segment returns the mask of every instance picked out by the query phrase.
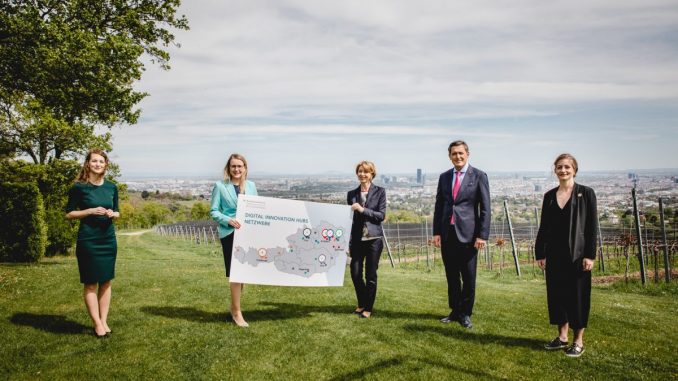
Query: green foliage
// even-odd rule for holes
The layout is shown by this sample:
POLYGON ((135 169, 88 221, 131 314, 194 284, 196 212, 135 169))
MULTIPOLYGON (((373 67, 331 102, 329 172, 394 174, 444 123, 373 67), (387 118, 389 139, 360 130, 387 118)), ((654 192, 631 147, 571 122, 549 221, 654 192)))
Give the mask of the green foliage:
POLYGON ((121 201, 119 206, 120 210, 120 216, 115 222, 116 227, 142 227, 141 224, 137 224, 138 218, 137 211, 133 204, 129 202, 125 201, 121 201))
POLYGON ((208 203, 203 201, 196 201, 193 205, 190 212, 192 220, 206 220, 210 219, 209 211, 210 207, 208 203))
POLYGON ((401 209, 399 210, 388 210, 386 214, 386 220, 390 223, 397 223, 395 222, 404 223, 419 223, 423 222, 427 216, 416 213, 415 211, 401 209))
POLYGON ((117 226, 123 228, 150 228, 157 224, 166 224, 184 221, 209 219, 209 204, 203 200, 195 200, 189 195, 184 195, 176 193, 153 191, 155 192, 141 191, 128 191, 126 200, 121 201, 120 206, 121 217, 116 222, 117 226))
POLYGON ((42 197, 36 185, 29 183, 13 183, 1 182, 0 187, 0 227, 0 260, 16 262, 36 262, 43 256, 47 242, 47 227, 45 223, 45 212, 42 197))
POLYGON ((165 203, 153 200, 145 201, 133 200, 135 201, 123 201, 120 205, 120 212, 121 216, 116 222, 117 226, 125 228, 149 228, 155 225, 191 220, 191 210, 186 206, 175 203, 165 203))
POLYGON ((79 169, 79 164, 71 160, 54 160, 48 164, 33 164, 18 160, 5 160, 0 162, 0 181, 35 183, 41 192, 44 205, 44 218, 47 225, 47 243, 45 255, 49 256, 67 253, 74 244, 77 236, 76 224, 65 219, 64 212, 68 191, 79 169))
POLYGON ((160 192, 158 189, 154 192, 149 192, 145 190, 141 192, 129 192, 132 193, 136 193, 140 194, 141 198, 145 200, 173 201, 190 201, 194 198, 189 195, 171 192, 160 192))
POLYGON ((146 220, 146 226, 153 226, 157 224, 165 222, 167 220, 171 213, 166 206, 160 203, 152 201, 144 203, 141 209, 141 211, 144 216, 146 220))
POLYGON ((95 127, 136 123, 141 111, 133 109, 147 94, 133 90, 133 83, 140 79, 144 68, 143 55, 147 55, 163 68, 168 69, 169 54, 161 48, 173 43, 174 37, 166 28, 188 29, 186 17, 174 17, 180 0, 109 1, 99 0, 48 0, 34 2, 18 1, 0 2, 0 155, 23 154, 30 156, 35 163, 45 164, 55 159, 72 157, 92 146, 109 149, 110 133, 96 134, 95 127))
MULTIPOLYGON (((174 37, 166 28, 188 29, 186 17, 175 17, 180 0, 107 1, 101 0, 48 0, 44 1, 0 1, 0 161, 0 179, 36 183, 43 197, 48 228, 47 255, 66 253, 76 240, 75 224, 65 220, 63 211, 67 194, 79 165, 71 160, 93 147, 110 150, 110 132, 99 133, 97 128, 136 123, 140 113, 135 107, 147 94, 133 90, 134 82, 140 79, 144 69, 142 58, 146 55, 163 68, 168 69, 169 54, 163 48, 174 42, 174 37), (14 158, 22 156, 31 157, 32 166, 14 158)), ((108 175, 115 178, 119 171, 113 163, 108 175)), ((120 190, 124 200, 124 185, 120 190)))

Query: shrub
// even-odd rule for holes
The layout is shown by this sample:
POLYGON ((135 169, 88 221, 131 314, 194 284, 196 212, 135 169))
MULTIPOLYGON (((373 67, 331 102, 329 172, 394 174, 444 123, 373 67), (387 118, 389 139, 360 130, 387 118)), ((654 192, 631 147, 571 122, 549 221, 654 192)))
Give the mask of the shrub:
POLYGON ((79 164, 74 161, 56 160, 48 164, 33 164, 18 160, 1 160, 0 165, 0 182, 19 183, 31 183, 36 184, 41 194, 44 208, 44 221, 47 227, 47 241, 45 251, 46 256, 61 254, 67 254, 70 248, 74 246, 77 235, 76 223, 65 218, 65 209, 68 191, 79 168, 79 164))
POLYGON ((38 188, 35 184, 27 183, 14 183, 2 182, 0 186, 0 227, 0 260, 16 262, 34 262, 39 260, 45 252, 47 241, 47 226, 45 220, 45 212, 42 197, 38 188))
POLYGON ((206 220, 210 219, 209 210, 210 212, 210 205, 206 202, 196 201, 193 205, 190 212, 191 218, 193 220, 206 220))

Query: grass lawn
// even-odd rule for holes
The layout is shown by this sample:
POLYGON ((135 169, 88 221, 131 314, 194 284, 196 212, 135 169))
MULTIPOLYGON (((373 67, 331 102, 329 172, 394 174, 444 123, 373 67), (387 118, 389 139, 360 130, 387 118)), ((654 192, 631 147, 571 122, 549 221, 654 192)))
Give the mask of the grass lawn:
POLYGON ((473 330, 464 330, 457 324, 441 324, 438 319, 448 313, 444 275, 439 262, 432 271, 407 265, 392 269, 384 263, 379 272, 379 289, 373 319, 360 319, 351 314, 356 302, 348 271, 344 288, 291 288, 247 285, 243 299, 243 311, 251 327, 243 329, 228 321, 228 288, 219 247, 198 246, 149 233, 139 236, 120 236, 116 279, 113 283, 113 303, 109 322, 114 334, 107 340, 94 339, 83 303, 75 257, 48 258, 35 265, 0 264, 0 379, 87 380, 137 379, 330 380, 374 379, 378 380, 553 379, 678 379, 678 294, 674 285, 657 288, 594 286, 590 326, 585 337, 586 353, 579 359, 567 358, 561 351, 546 352, 541 345, 555 336, 556 330, 548 324, 544 281, 530 274, 520 279, 509 273, 499 279, 494 273, 479 271, 473 330))

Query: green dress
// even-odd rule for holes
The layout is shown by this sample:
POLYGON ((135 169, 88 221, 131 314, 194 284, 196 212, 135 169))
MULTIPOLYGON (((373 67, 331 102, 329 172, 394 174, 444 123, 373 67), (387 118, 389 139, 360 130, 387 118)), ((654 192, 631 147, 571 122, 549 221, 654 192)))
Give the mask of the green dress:
MULTIPOLYGON (((88 284, 102 283, 113 279, 115 275, 115 265, 117 253, 117 245, 113 220, 107 216, 91 215, 80 219, 76 250, 81 283, 88 284)), ((119 211, 117 186, 112 182, 105 180, 103 184, 98 186, 90 183, 76 182, 69 191, 66 212, 77 210, 83 210, 100 206, 115 211, 119 211)))

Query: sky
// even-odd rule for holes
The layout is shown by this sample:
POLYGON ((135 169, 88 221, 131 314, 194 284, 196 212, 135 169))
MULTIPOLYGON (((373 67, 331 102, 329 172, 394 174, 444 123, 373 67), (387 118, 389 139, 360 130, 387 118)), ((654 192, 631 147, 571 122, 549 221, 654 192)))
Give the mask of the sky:
POLYGON ((247 157, 250 176, 277 174, 352 174, 357 161, 373 160, 379 173, 414 173, 418 167, 432 176, 451 167, 446 151, 451 140, 464 139, 470 147, 470 164, 486 171, 551 171, 553 158, 564 151, 576 155, 581 171, 678 168, 678 2, 674 0, 611 1, 558 1, 342 0, 184 0, 178 13, 187 15, 191 30, 174 32, 178 46, 169 46, 171 71, 164 71, 150 63, 136 89, 151 94, 138 105, 143 114, 136 125, 113 128, 112 160, 120 165, 123 177, 146 176, 220 176, 229 153, 238 152, 247 157))

